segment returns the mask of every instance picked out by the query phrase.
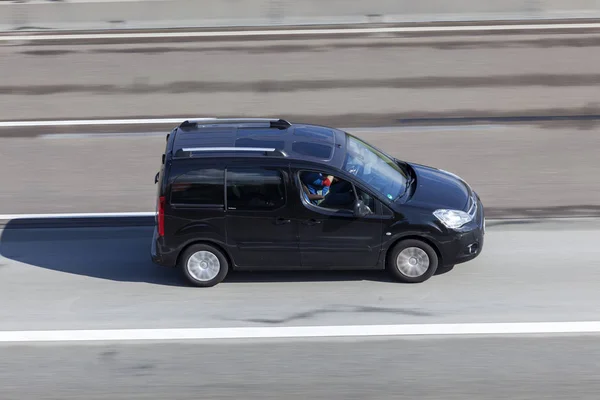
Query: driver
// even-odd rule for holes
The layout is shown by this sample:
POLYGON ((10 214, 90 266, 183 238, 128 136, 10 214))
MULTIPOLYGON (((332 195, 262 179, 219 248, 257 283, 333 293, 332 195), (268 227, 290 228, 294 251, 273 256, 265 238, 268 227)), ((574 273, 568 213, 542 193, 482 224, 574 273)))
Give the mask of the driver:
POLYGON ((328 195, 320 204, 321 206, 325 207, 342 208, 347 209, 351 209, 355 201, 355 197, 352 185, 349 182, 341 180, 336 180, 337 182, 335 185, 331 186, 331 190, 328 195))
POLYGON ((321 173, 317 172, 304 172, 301 179, 306 186, 311 194, 320 194, 317 192, 321 191, 322 196, 326 196, 328 192, 333 180, 333 176, 329 176, 325 177, 325 175, 321 173))

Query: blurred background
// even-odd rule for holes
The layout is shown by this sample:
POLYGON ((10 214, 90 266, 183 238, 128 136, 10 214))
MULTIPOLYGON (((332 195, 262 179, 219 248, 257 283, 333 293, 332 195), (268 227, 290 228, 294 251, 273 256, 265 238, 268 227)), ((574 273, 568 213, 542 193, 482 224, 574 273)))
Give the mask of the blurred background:
MULTIPOLYGON (((242 275, 212 291, 188 290, 170 273, 149 263, 150 227, 78 230, 56 228, 4 230, 0 247, 0 303, 11 306, 0 310, 0 330, 206 327, 359 324, 438 323, 589 320, 597 317, 599 252, 597 246, 600 210, 600 0, 419 0, 104 0, 22 1, 0 0, 0 217, 5 223, 23 214, 153 212, 156 203, 154 177, 158 170, 166 133, 187 117, 274 117, 333 126, 352 132, 399 158, 452 171, 467 180, 481 196, 491 223, 485 251, 476 261, 417 286, 398 286, 371 274, 299 274, 253 277, 242 275)), ((0 346, 0 398, 140 398, 357 399, 424 398, 598 398, 597 338, 528 338, 503 338, 309 342, 236 343, 231 353, 227 344, 106 345, 76 349, 63 343, 48 347, 0 346)))
POLYGON ((367 138, 400 158, 450 169, 474 184, 489 208, 490 216, 595 215, 600 201, 599 163, 595 162, 599 140, 595 130, 599 115, 598 29, 592 24, 600 12, 598 1, 513 0, 500 2, 473 0, 440 1, 356 0, 346 1, 224 0, 75 0, 67 1, 1 1, 0 6, 1 51, 0 120, 5 121, 0 134, 6 141, 2 149, 2 166, 18 173, 1 175, 0 213, 94 212, 146 211, 154 208, 152 179, 161 153, 162 135, 186 117, 271 116, 344 128, 367 138), (129 119, 128 125, 18 126, 9 121, 129 119), (135 122, 136 118, 176 118, 164 124, 135 122), (63 136, 68 134, 109 133, 120 136, 63 136), (31 136, 45 138, 54 134, 59 141, 31 141, 31 136), (472 26, 517 24, 517 28, 489 28, 472 26), (342 29, 334 34, 321 29, 342 29), (544 26, 519 28, 519 24, 544 26))

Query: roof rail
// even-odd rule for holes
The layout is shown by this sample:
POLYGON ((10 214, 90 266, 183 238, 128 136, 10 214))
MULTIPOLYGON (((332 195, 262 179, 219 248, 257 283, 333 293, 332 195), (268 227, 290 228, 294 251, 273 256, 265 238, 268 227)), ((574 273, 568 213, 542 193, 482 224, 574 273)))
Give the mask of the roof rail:
POLYGON ((192 153, 203 152, 226 152, 247 152, 264 153, 265 156, 274 156, 287 157, 287 154, 283 150, 279 149, 272 148, 252 147, 196 147, 192 148, 184 148, 180 149, 177 153, 182 152, 186 153, 190 153, 190 157, 192 157, 192 153))
POLYGON ((292 124, 283 119, 267 118, 201 118, 197 119, 184 120, 179 126, 181 128, 195 127, 199 125, 235 124, 246 125, 250 127, 254 126, 257 127, 266 127, 282 129, 289 128, 292 124))

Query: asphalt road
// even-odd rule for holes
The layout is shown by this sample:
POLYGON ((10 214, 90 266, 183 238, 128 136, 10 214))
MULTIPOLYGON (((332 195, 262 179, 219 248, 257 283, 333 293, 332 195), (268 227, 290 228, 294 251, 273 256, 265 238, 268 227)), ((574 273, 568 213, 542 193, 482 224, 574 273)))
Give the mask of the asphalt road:
MULTIPOLYGON (((457 173, 469 181, 483 197, 492 217, 600 215, 600 183, 596 149, 600 146, 600 91, 597 70, 600 35, 589 33, 553 35, 496 35, 432 37, 393 37, 381 35, 364 38, 266 40, 105 44, 65 44, 29 45, 16 43, 0 46, 0 70, 6 79, 0 81, 0 120, 122 117, 145 116, 281 116, 295 122, 312 122, 341 127, 399 126, 403 129, 363 130, 358 134, 405 160, 437 166, 457 173), (432 126, 446 125, 446 129, 428 129, 432 126), (558 122, 556 116, 568 117, 558 122)), ((38 138, 46 134, 78 133, 91 128, 0 128, 0 198, 0 213, 19 213, 129 211, 153 211, 155 203, 154 178, 166 133, 172 126, 130 127, 94 127, 94 132, 156 130, 158 137, 92 138, 74 137, 52 141, 38 138)))
POLYGON ((261 343, 250 342, 238 343, 63 346, 65 345, 0 347, 2 353, 0 397, 4 400, 20 400, 25 398, 67 400, 84 398, 92 400, 123 399, 157 400, 170 399, 243 399, 247 400, 280 399, 374 400, 403 399, 462 400, 466 398, 536 400, 540 399, 561 400, 596 400, 600 389, 597 361, 600 354, 597 337, 566 338, 536 337, 535 338, 451 339, 357 341, 353 340, 261 343))
MULTIPOLYGON (((11 79, 0 82, 0 119, 119 117, 142 115, 279 115, 292 119, 309 117, 338 126, 379 125, 405 117, 498 116, 598 114, 597 36, 541 36, 528 36, 427 39, 373 38, 366 40, 138 45, 0 46, 0 74, 11 79)), ((381 272, 289 273, 233 273, 225 282, 209 290, 186 287, 176 271, 155 266, 148 260, 151 228, 17 229, 10 221, 0 235, 0 330, 215 327, 488 322, 580 321, 597 319, 600 250, 597 245, 599 220, 525 223, 490 223, 484 252, 478 259, 438 275, 418 286, 393 283, 381 272)), ((451 338, 414 338, 245 341, 203 343, 0 345, 0 399, 59 399, 270 398, 383 399, 396 398, 455 399, 476 398, 549 399, 598 398, 598 337, 540 337, 451 338)), ((462 175, 480 192, 492 215, 503 216, 596 213, 600 198, 597 127, 592 123, 569 122, 437 129, 367 130, 358 133, 401 158, 442 167, 462 175)), ((164 133, 153 137, 5 137, 0 140, 0 213, 20 213, 112 211, 152 211, 155 197, 154 177, 164 142, 164 133)), ((41 129, 35 134, 58 133, 41 129)))
POLYGON ((166 40, 160 43, 92 44, 63 44, 31 45, 15 43, 0 46, 0 70, 6 79, 0 81, 0 120, 80 118, 171 115, 240 116, 273 115, 296 119, 319 119, 336 125, 355 126, 365 120, 376 121, 427 115, 431 116, 599 114, 600 77, 595 67, 599 62, 600 34, 575 33, 547 35, 518 35, 496 34, 438 37, 397 37, 386 35, 372 35, 366 38, 298 38, 285 40, 217 41, 190 43, 166 40))
MULTIPOLYGON (((550 127, 495 125, 493 126, 449 127, 437 129, 403 128, 351 130, 351 131, 402 159, 418 163, 432 165, 456 173, 468 181, 482 197, 490 217, 510 217, 600 215, 600 164, 597 160, 597 150, 600 146, 600 136, 594 131, 555 126, 550 127)), ((156 187, 153 182, 165 144, 165 131, 155 135, 95 137, 63 137, 54 135, 49 138, 0 138, 0 170, 6 172, 0 175, 0 214, 29 213, 155 211, 156 187)))
MULTIPOLYGON (((532 224, 489 223, 485 252, 471 263, 460 265, 417 286, 392 283, 380 272, 248 273, 232 274, 225 282, 209 290, 186 287, 175 271, 153 266, 148 260, 149 230, 145 228, 72 230, 46 229, 40 230, 4 229, 0 241, 0 303, 10 306, 0 308, 0 330, 282 326, 494 322, 576 321, 597 319, 600 250, 596 247, 599 220, 567 220, 532 224)), ((597 335, 510 335, 498 335, 486 338, 473 336, 443 337, 290 339, 172 342, 1 344, 0 399, 157 399, 171 398, 252 399, 387 399, 394 398, 461 399, 475 397, 483 399, 596 399, 599 388, 597 361, 600 355, 597 335)))
POLYGON ((209 290, 199 290, 186 285, 177 271, 153 265, 148 258, 152 228, 42 229, 4 229, 0 239, 0 304, 11 305, 0 309, 0 330, 140 328, 165 328, 310 325, 493 322, 516 322, 593 320, 597 318, 600 299, 597 283, 600 278, 600 250, 596 244, 600 220, 524 224, 490 223, 484 253, 475 260, 441 273, 421 285, 403 285, 390 281, 384 272, 234 273, 223 283, 209 290))

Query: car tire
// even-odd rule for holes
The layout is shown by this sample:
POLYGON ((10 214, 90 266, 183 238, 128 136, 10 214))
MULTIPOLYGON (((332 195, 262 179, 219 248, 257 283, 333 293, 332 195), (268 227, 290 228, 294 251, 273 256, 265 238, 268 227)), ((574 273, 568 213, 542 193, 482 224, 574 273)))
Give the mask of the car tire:
POLYGON ((226 257, 220 250, 213 246, 208 244, 197 244, 191 246, 185 250, 180 259, 179 266, 188 282, 192 285, 198 287, 211 287, 223 281, 227 275, 229 270, 229 263, 226 257))
POLYGON ((386 261, 386 267, 388 271, 395 280, 406 283, 420 283, 425 281, 432 277, 438 268, 439 259, 435 250, 428 244, 420 240, 408 239, 400 242, 395 245, 386 261))

